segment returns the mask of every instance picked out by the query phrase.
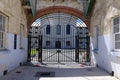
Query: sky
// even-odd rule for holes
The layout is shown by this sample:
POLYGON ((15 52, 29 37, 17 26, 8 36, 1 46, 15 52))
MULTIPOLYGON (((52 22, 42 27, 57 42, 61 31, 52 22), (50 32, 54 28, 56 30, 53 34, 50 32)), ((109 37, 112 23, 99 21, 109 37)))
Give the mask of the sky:
MULTIPOLYGON (((82 27, 86 27, 85 23, 80 19, 78 18, 76 21, 76 26, 82 27)), ((39 18, 35 20, 31 26, 41 26, 41 22, 40 18, 39 18)))

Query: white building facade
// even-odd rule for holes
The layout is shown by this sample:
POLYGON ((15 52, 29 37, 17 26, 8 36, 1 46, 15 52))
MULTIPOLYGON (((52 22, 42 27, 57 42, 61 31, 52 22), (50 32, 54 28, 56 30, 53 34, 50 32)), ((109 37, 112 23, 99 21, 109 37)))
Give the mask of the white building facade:
POLYGON ((62 24, 64 25, 58 24, 60 25, 51 25, 53 26, 48 25, 41 30, 43 35, 42 34, 43 40, 43 48, 54 48, 52 49, 57 48, 75 48, 75 40, 76 32, 77 30, 73 27, 69 25, 66 25, 62 24), (46 30, 48 29, 48 26, 50 30, 46 30), (68 26, 69 28, 70 29, 67 28, 68 26))

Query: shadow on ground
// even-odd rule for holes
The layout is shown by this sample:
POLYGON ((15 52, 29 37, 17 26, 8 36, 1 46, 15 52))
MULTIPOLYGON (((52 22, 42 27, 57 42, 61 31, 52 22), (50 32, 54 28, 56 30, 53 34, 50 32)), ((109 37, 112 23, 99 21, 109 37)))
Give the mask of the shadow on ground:
MULTIPOLYGON (((103 71, 102 70, 95 67, 87 66, 81 67, 81 64, 34 64, 30 63, 28 64, 28 63, 26 64, 22 66, 21 66, 15 70, 9 73, 5 76, 0 79, 1 80, 50 80, 48 79, 41 79, 44 78, 64 78, 62 77, 66 78, 69 77, 67 78, 72 77, 72 78, 79 77, 97 77, 101 78, 98 80, 102 80, 101 77, 108 76, 108 77, 110 76, 107 72, 103 71)), ((88 79, 91 80, 97 80, 95 79, 88 79)), ((89 80, 87 79, 82 79, 85 80, 89 80)), ((106 80, 108 79, 103 79, 106 80)))

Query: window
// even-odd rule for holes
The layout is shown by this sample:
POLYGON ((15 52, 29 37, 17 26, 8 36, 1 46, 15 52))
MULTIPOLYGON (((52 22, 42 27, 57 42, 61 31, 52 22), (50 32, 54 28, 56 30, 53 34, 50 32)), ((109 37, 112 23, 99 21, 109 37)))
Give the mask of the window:
POLYGON ((20 27, 20 49, 24 48, 23 47, 23 37, 24 29, 24 25, 21 24, 20 27))
POLYGON ((50 34, 50 25, 47 25, 46 30, 46 34, 50 34))
POLYGON ((61 47, 61 41, 55 41, 55 48, 60 49, 61 47))
POLYGON ((56 28, 56 34, 60 35, 61 33, 61 25, 58 24, 56 28))
POLYGON ((95 49, 99 50, 98 49, 98 41, 99 29, 97 25, 95 28, 95 49))
POLYGON ((17 49, 17 36, 18 35, 14 34, 14 49, 17 49))
POLYGON ((70 34, 70 26, 69 23, 66 27, 66 34, 70 34))
POLYGON ((5 43, 6 39, 5 41, 6 37, 5 39, 6 35, 5 29, 6 25, 6 16, 1 14, 0 15, 0 49, 4 49, 5 47, 5 43))
POLYGON ((70 41, 66 41, 66 46, 70 46, 70 41))
POLYGON ((113 21, 113 31, 114 43, 114 49, 120 49, 120 17, 116 17, 118 18, 114 18, 113 21))
POLYGON ((50 41, 46 41, 46 46, 50 46, 50 41))

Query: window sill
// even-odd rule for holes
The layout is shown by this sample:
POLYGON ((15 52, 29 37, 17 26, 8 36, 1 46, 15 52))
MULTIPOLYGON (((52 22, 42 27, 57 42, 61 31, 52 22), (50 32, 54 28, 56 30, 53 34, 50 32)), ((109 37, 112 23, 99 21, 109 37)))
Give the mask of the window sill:
POLYGON ((92 51, 97 54, 98 54, 98 48, 94 48, 92 51))
POLYGON ((20 49, 25 49, 22 47, 20 47, 20 49))
POLYGON ((118 57, 120 57, 120 51, 111 51, 111 55, 118 57))
POLYGON ((0 51, 9 51, 9 49, 0 49, 0 51))

